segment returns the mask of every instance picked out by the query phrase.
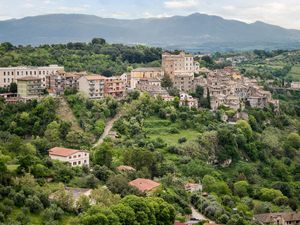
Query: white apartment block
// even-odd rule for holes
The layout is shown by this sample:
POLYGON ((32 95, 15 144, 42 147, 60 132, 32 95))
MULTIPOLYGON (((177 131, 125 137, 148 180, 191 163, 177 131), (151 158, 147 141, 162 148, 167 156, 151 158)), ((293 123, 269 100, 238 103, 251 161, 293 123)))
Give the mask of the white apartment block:
POLYGON ((59 147, 54 147, 49 150, 49 155, 52 160, 58 160, 63 162, 67 162, 72 166, 82 166, 84 165, 89 166, 89 152, 81 150, 77 150, 59 147))
POLYGON ((94 99, 100 99, 104 97, 105 85, 105 83, 106 77, 99 75, 91 75, 87 76, 83 76, 78 80, 79 86, 79 91, 85 93, 89 98, 94 99))
POLYGON ((41 78, 42 84, 42 88, 46 88, 47 86, 47 81, 46 76, 50 76, 55 74, 59 71, 65 70, 64 69, 64 67, 61 67, 57 65, 49 65, 51 66, 39 67, 27 67, 23 66, 17 67, 4 67, 0 68, 0 87, 8 87, 11 83, 15 82, 19 78, 30 77, 34 77, 41 78))

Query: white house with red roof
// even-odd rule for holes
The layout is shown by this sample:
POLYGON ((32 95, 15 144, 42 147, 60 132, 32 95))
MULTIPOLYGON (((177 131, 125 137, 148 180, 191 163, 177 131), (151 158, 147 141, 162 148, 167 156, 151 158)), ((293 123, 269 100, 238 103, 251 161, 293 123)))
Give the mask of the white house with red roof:
POLYGON ((89 152, 81 150, 70 149, 61 147, 56 147, 49 149, 49 155, 52 160, 58 160, 63 162, 67 162, 71 164, 71 166, 82 166, 84 165, 89 166, 89 152))

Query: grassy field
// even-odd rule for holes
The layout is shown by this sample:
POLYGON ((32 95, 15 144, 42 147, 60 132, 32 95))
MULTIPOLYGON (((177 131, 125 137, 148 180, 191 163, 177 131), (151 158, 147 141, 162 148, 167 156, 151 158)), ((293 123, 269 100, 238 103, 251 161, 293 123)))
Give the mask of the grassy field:
POLYGON ((300 81, 300 64, 293 66, 290 72, 288 73, 287 78, 295 81, 300 81))
POLYGON ((172 123, 168 120, 165 120, 154 117, 152 117, 145 120, 145 130, 147 131, 148 135, 151 139, 161 138, 169 145, 173 145, 178 144, 178 139, 182 137, 184 137, 189 141, 194 140, 198 137, 200 133, 198 131, 190 129, 179 129, 180 125, 177 123, 172 123), (178 133, 172 133, 171 131, 175 129, 177 129, 178 133))

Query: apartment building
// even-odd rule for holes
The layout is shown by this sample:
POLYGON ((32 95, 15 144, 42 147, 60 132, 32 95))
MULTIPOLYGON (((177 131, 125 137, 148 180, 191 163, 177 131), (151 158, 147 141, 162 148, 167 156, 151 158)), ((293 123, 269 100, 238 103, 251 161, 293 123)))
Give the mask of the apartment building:
POLYGON ((63 71, 65 67, 61 67, 57 65, 49 65, 51 66, 39 67, 28 67, 24 66, 16 67, 4 67, 0 68, 0 87, 8 87, 11 83, 16 82, 17 78, 30 77, 36 77, 41 78, 42 86, 44 88, 48 87, 47 86, 46 76, 54 75, 55 74, 59 71, 63 71))
POLYGON ((151 78, 156 78, 160 79, 164 76, 164 72, 162 68, 160 67, 150 67, 148 68, 138 68, 131 71, 130 78, 130 88, 133 89, 135 88, 137 83, 138 83, 140 79, 146 78, 153 79, 151 78))
POLYGON ((55 95, 63 95, 65 90, 68 88, 70 88, 78 90, 79 86, 79 85, 78 81, 80 77, 85 76, 88 74, 85 72, 70 72, 58 71, 56 74, 52 75, 46 77, 47 81, 47 86, 49 93, 51 93, 55 95))
POLYGON ((79 91, 80 91, 86 94, 89 98, 94 99, 100 99, 104 97, 105 95, 105 83, 106 77, 99 75, 91 75, 87 76, 84 76, 80 77, 78 81, 79 87, 79 91))
POLYGON ((81 150, 70 149, 66 148, 58 147, 54 147, 49 150, 49 155, 52 160, 58 160, 63 162, 67 162, 72 166, 82 166, 84 165, 89 166, 89 152, 81 150))
POLYGON ((104 92, 105 96, 111 96, 116 98, 120 98, 124 96, 126 88, 126 82, 123 78, 123 77, 118 76, 114 76, 112 77, 108 77, 105 79, 104 92))
POLYGON ((19 97, 28 99, 35 98, 40 97, 38 96, 42 95, 43 91, 42 85, 41 78, 35 77, 25 77, 21 78, 17 78, 17 83, 18 95, 19 97))
POLYGON ((107 96, 112 96, 116 98, 119 98, 124 96, 126 89, 126 82, 123 77, 119 76, 110 77, 106 77, 99 75, 90 75, 86 76, 83 76, 78 79, 78 83, 79 91, 80 91, 86 94, 89 98, 94 99, 100 99, 107 96))

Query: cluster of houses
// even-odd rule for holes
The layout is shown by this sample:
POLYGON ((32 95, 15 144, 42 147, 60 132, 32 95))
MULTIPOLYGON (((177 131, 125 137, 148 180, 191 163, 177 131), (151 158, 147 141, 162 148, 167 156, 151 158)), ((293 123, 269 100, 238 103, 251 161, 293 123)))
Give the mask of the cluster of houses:
MULTIPOLYGON (((129 91, 136 89, 143 92, 147 92, 153 96, 160 96, 166 101, 171 101, 175 98, 169 95, 167 90, 161 86, 163 77, 168 76, 172 82, 174 87, 180 91, 180 106, 199 107, 198 101, 188 94, 195 91, 197 86, 203 87, 204 91, 204 97, 210 96, 210 104, 213 111, 223 105, 236 110, 241 109, 247 104, 252 107, 263 108, 270 104, 278 107, 280 101, 272 99, 272 95, 269 91, 265 91, 258 83, 256 79, 251 79, 244 77, 236 70, 232 68, 228 68, 212 71, 205 68, 200 68, 199 63, 195 61, 192 55, 181 52, 175 55, 166 52, 162 54, 162 67, 135 68, 129 73, 125 73, 119 76, 106 77, 101 75, 89 74, 85 72, 65 72, 63 67, 55 65, 51 65, 47 67, 14 67, 0 68, 0 87, 8 87, 12 82, 16 82, 18 87, 18 95, 10 93, 0 95, 5 98, 7 102, 12 103, 22 100, 37 98, 45 93, 47 90, 50 95, 61 96, 67 88, 75 89, 83 93, 88 97, 92 99, 100 99, 107 96, 111 96, 115 98, 122 98, 129 91)), ((293 88, 298 88, 299 84, 293 82, 293 88)))
POLYGON ((222 105, 236 110, 245 108, 244 107, 246 103, 251 107, 259 108, 263 108, 271 104, 278 108, 279 104, 279 100, 273 100, 271 92, 264 90, 262 86, 259 85, 257 79, 250 79, 241 75, 240 72, 232 68, 226 68, 224 69, 215 70, 213 71, 207 70, 201 71, 206 74, 203 76, 196 77, 194 81, 194 85, 203 87, 204 91, 204 97, 210 96, 210 104, 212 109, 214 110, 218 109, 222 105))

